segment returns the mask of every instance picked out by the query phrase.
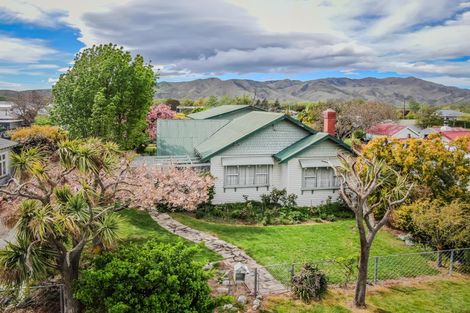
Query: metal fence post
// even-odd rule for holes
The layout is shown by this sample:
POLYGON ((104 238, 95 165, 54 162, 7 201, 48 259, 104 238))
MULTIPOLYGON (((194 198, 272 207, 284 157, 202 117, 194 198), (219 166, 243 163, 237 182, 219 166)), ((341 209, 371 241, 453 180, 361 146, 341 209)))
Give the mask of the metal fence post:
POLYGON ((376 284, 378 280, 378 256, 375 256, 375 261, 374 276, 374 284, 376 284))
POLYGON ((292 264, 290 270, 290 286, 292 283, 292 281, 294 277, 295 273, 295 264, 292 264))
POLYGON ((452 275, 453 271, 454 255, 454 251, 456 250, 452 249, 454 250, 451 250, 450 260, 449 271, 449 276, 452 275))
POLYGON ((255 268, 254 275, 255 275, 254 280, 254 293, 255 297, 258 296, 258 291, 259 293, 258 286, 258 268, 255 268))

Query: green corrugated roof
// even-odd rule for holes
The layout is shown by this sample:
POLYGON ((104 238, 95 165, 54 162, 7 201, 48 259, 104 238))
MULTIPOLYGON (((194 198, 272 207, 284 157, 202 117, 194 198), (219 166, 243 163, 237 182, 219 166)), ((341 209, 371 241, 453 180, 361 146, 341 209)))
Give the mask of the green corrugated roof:
POLYGON ((235 112, 235 111, 246 110, 260 110, 252 106, 246 105, 223 105, 214 108, 199 112, 191 114, 188 115, 189 118, 197 120, 205 119, 218 118, 223 118, 223 114, 224 115, 235 112))
POLYGON ((195 153, 194 147, 200 144, 225 125, 230 122, 227 120, 157 120, 157 155, 162 156, 188 155, 192 157, 196 156, 195 153))
POLYGON ((326 140, 330 140, 338 144, 347 150, 352 151, 350 147, 342 141, 337 138, 332 136, 327 133, 322 132, 318 132, 318 133, 311 135, 300 140, 279 152, 274 156, 279 162, 283 162, 291 158, 297 154, 310 147, 313 145, 317 144, 326 140))
POLYGON ((286 115, 280 113, 264 112, 258 112, 254 111, 233 120, 195 148, 197 153, 201 157, 201 161, 207 160, 215 154, 222 151, 250 135, 282 119, 286 118, 286 115))
POLYGON ((17 145, 18 143, 14 141, 9 140, 1 138, 0 139, 0 149, 4 149, 12 147, 17 145))

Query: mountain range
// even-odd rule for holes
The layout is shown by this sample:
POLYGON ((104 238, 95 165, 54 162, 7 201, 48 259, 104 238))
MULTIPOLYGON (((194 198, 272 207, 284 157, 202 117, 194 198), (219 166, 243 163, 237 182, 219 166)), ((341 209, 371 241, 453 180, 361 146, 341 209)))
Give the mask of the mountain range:
MULTIPOLYGON (((320 101, 341 99, 346 100, 362 98, 368 100, 374 100, 399 105, 406 101, 413 99, 421 103, 436 104, 444 104, 470 102, 470 90, 447 86, 412 77, 404 78, 391 77, 389 78, 366 78, 360 79, 338 78, 328 78, 306 81, 284 79, 286 80, 260 81, 237 79, 223 80, 216 78, 212 78, 181 82, 159 82, 155 98, 160 99, 171 98, 180 99, 184 98, 197 99, 212 96, 239 96, 246 95, 260 99, 287 101, 320 101)), ((19 92, 10 90, 0 90, 0 100, 13 100, 19 92)), ((41 90, 42 93, 50 95, 50 90, 41 90)))
POLYGON ((286 80, 260 81, 235 79, 223 80, 216 78, 201 79, 183 82, 159 82, 156 98, 173 98, 178 99, 185 98, 196 99, 211 96, 221 96, 225 95, 236 96, 247 95, 262 99, 286 101, 286 100, 301 101, 319 101, 340 99, 347 100, 360 98, 379 101, 399 105, 406 101, 413 99, 421 103, 436 104, 446 104, 462 102, 470 102, 470 90, 447 86, 412 77, 404 78, 391 77, 382 79, 374 78, 353 79, 345 78, 328 78, 306 81, 284 79, 286 80))

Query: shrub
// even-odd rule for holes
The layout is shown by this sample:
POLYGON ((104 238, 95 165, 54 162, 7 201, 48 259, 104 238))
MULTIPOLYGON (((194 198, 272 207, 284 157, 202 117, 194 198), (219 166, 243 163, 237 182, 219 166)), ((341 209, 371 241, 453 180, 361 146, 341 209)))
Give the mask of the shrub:
POLYGON ((148 145, 148 146, 144 148, 144 154, 147 155, 153 156, 156 155, 156 150, 157 150, 155 145, 148 145))
POLYGON ((295 194, 287 194, 287 193, 286 189, 277 189, 275 188, 269 193, 261 195, 261 202, 267 207, 286 207, 291 208, 296 206, 297 195, 295 194))
POLYGON ((74 296, 85 305, 87 312, 191 312, 212 312, 214 303, 210 295, 210 289, 207 282, 208 278, 207 272, 203 271, 201 264, 194 261, 194 257, 199 248, 195 246, 189 247, 181 242, 174 245, 162 244, 154 241, 150 241, 143 245, 132 244, 124 246, 115 252, 107 253, 94 259, 90 267, 82 273, 74 296))
POLYGON ((53 151, 57 149, 57 144, 61 141, 67 139, 67 133, 58 127, 46 125, 33 125, 30 127, 20 128, 10 132, 11 139, 20 143, 24 148, 39 147, 53 151))
POLYGON ((45 126, 46 125, 52 125, 52 121, 51 121, 49 116, 43 115, 39 115, 35 117, 34 124, 37 125, 45 126))
POLYGON ((327 289, 327 280, 326 276, 323 272, 319 270, 317 266, 309 263, 305 263, 300 273, 292 278, 292 290, 296 297, 307 303, 313 300, 320 300, 322 296, 326 293, 327 289))
POLYGON ((413 232, 419 240, 439 250, 451 248, 462 248, 467 247, 470 243, 470 202, 466 202, 459 200, 455 200, 450 203, 444 203, 438 200, 429 201, 429 199, 415 203, 416 208, 411 213, 413 228, 413 232))

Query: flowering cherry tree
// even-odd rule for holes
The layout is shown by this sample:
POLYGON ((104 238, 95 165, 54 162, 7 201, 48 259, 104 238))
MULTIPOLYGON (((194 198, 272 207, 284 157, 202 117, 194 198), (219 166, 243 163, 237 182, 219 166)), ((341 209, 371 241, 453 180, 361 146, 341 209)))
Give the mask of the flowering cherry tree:
POLYGON ((72 140, 59 143, 57 150, 44 152, 36 148, 25 149, 18 153, 12 153, 10 161, 16 175, 5 185, 0 187, 0 194, 3 198, 0 204, 0 214, 9 220, 11 225, 16 222, 17 236, 15 243, 9 243, 0 254, 0 284, 21 284, 45 278, 55 272, 61 275, 64 285, 64 295, 66 312, 79 312, 79 304, 73 297, 73 290, 79 274, 81 255, 87 244, 97 247, 108 247, 116 241, 119 218, 115 212, 126 207, 138 207, 149 209, 160 203, 171 209, 195 210, 199 205, 209 200, 209 192, 213 184, 213 178, 199 173, 192 169, 179 169, 171 167, 163 169, 131 166, 132 156, 119 151, 116 144, 103 142, 99 139, 92 138, 85 140, 72 140))
POLYGON ((150 109, 147 115, 147 126, 148 124, 146 131, 153 142, 156 138, 156 121, 159 119, 175 119, 177 114, 173 111, 172 111, 170 107, 165 104, 159 104, 157 105, 153 105, 150 109))

